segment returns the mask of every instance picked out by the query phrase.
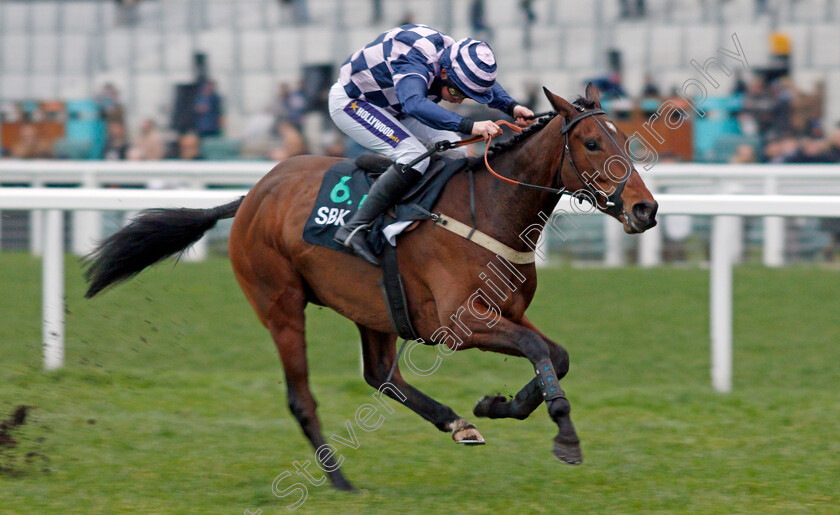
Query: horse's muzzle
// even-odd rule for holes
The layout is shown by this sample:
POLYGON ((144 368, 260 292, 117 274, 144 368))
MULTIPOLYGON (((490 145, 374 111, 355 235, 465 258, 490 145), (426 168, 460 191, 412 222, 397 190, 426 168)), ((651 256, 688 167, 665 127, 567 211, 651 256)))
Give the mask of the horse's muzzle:
POLYGON ((643 232, 655 226, 657 222, 655 217, 658 210, 658 202, 643 200, 632 205, 630 221, 632 228, 639 232, 643 232))

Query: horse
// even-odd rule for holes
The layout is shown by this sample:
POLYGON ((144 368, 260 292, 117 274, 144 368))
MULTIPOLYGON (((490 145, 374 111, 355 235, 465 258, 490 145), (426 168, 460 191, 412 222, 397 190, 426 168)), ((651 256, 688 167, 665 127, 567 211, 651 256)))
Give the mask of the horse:
MULTIPOLYGON (((383 272, 355 256, 304 242, 301 233, 313 206, 325 171, 341 159, 317 156, 298 156, 279 163, 241 199, 211 209, 156 209, 143 212, 123 229, 102 242, 88 258, 85 274, 89 282, 88 298, 159 261, 184 251, 219 220, 234 217, 229 239, 229 256, 238 284, 275 343, 286 376, 288 407, 315 450, 325 444, 308 378, 304 308, 311 303, 331 308, 357 325, 361 338, 365 382, 404 405, 462 444, 485 442, 473 424, 407 383, 400 371, 394 330, 378 282, 383 272)), ((551 452, 562 462, 573 465, 582 463, 581 445, 570 417, 571 406, 558 382, 569 370, 569 353, 531 323, 525 313, 534 296, 538 279, 534 262, 520 264, 501 259, 492 252, 427 220, 398 237, 398 258, 410 315, 422 343, 443 344, 447 352, 476 349, 527 358, 535 368, 535 376, 512 398, 485 396, 472 409, 476 417, 526 419, 543 401, 558 429, 551 452)), ((621 222, 626 233, 640 233, 656 225, 657 203, 624 152, 627 138, 601 109, 599 91, 591 83, 573 104, 543 88, 554 111, 506 143, 496 144, 472 176, 462 172, 450 178, 433 209, 466 223, 474 216, 474 227, 519 253, 534 249, 520 235, 534 226, 542 232, 562 193, 584 194, 593 206, 621 222), (608 168, 617 161, 625 164, 623 174, 612 173, 608 168), (474 194, 474 206, 465 200, 474 194)), ((354 489, 328 452, 322 463, 335 489, 354 489)))

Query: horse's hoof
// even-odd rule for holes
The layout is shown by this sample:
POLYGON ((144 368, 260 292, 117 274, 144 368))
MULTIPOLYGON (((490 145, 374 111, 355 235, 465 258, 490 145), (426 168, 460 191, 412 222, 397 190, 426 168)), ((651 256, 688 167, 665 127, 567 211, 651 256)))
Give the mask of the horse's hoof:
POLYGON ((507 402, 507 398, 500 395, 495 395, 491 396, 485 396, 478 400, 473 409, 474 416, 485 418, 489 418, 493 411, 493 406, 497 403, 502 403, 507 402))
POLYGON ((486 442, 475 426, 464 419, 460 419, 452 423, 452 438, 456 443, 468 445, 484 445, 486 442))
POLYGON ((345 480, 344 482, 333 483, 333 486, 336 490, 349 492, 353 493, 357 493, 358 491, 350 482, 345 480))
POLYGON ((580 465, 583 461, 582 451, 579 444, 572 444, 555 441, 553 447, 553 454, 557 459, 566 464, 575 466, 580 465))

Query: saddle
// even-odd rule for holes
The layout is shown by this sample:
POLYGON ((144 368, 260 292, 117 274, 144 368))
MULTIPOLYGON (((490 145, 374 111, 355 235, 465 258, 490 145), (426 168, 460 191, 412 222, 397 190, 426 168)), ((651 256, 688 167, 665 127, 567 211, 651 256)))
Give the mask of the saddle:
MULTIPOLYGON (((389 158, 366 153, 355 161, 345 160, 338 162, 325 172, 315 203, 303 230, 303 240, 309 243, 352 254, 349 250, 333 240, 336 229, 350 219, 367 194, 371 185, 392 163, 389 158)), ((464 169, 467 164, 465 159, 452 160, 444 158, 434 159, 418 184, 406 193, 398 204, 374 222, 367 236, 370 248, 379 255, 388 243, 381 229, 395 222, 425 220, 450 178, 464 169)))
MULTIPOLYGON (((381 258, 383 276, 380 281, 392 324, 398 334, 405 339, 418 339, 408 315, 406 297, 398 268, 396 247, 387 242, 383 229, 396 222, 417 221, 429 219, 430 212, 450 178, 467 167, 467 159, 452 160, 435 156, 418 184, 406 193, 398 204, 377 219, 367 233, 368 242, 371 248, 381 258)), ((345 160, 336 164, 326 171, 314 205, 303 231, 303 240, 309 243, 352 254, 349 250, 333 240, 334 232, 349 219, 364 200, 371 185, 393 163, 389 158, 375 154, 365 154, 353 161, 345 160)))
MULTIPOLYGON (((400 203, 405 203, 430 184, 439 180, 438 174, 443 171, 446 166, 460 163, 460 168, 466 165, 465 159, 460 159, 454 160, 441 157, 437 154, 433 154, 429 166, 418 183, 403 196, 400 203)), ((379 154, 363 154, 354 161, 356 165, 374 180, 380 176, 394 163, 391 159, 379 154)), ((441 192, 443 186, 445 186, 445 182, 441 184, 441 192)), ((454 174, 447 176, 446 181, 454 174)), ((453 170, 457 173, 460 169, 453 170)))

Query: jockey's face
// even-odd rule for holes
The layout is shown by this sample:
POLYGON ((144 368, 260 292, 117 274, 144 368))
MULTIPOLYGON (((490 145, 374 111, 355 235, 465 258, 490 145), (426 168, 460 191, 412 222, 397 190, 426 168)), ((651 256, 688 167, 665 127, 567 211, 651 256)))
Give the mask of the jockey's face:
MULTIPOLYGON (((448 102, 455 104, 461 104, 466 97, 465 95, 452 86, 444 85, 441 89, 441 95, 442 99, 448 102), (456 90, 455 95, 450 91, 450 87, 451 88, 456 90)), ((440 76, 441 79, 446 85, 448 76, 445 69, 441 69, 440 76)))
POLYGON ((455 104, 460 104, 464 101, 464 97, 457 96, 453 96, 449 91, 448 87, 444 86, 442 89, 441 96, 445 101, 455 104))

